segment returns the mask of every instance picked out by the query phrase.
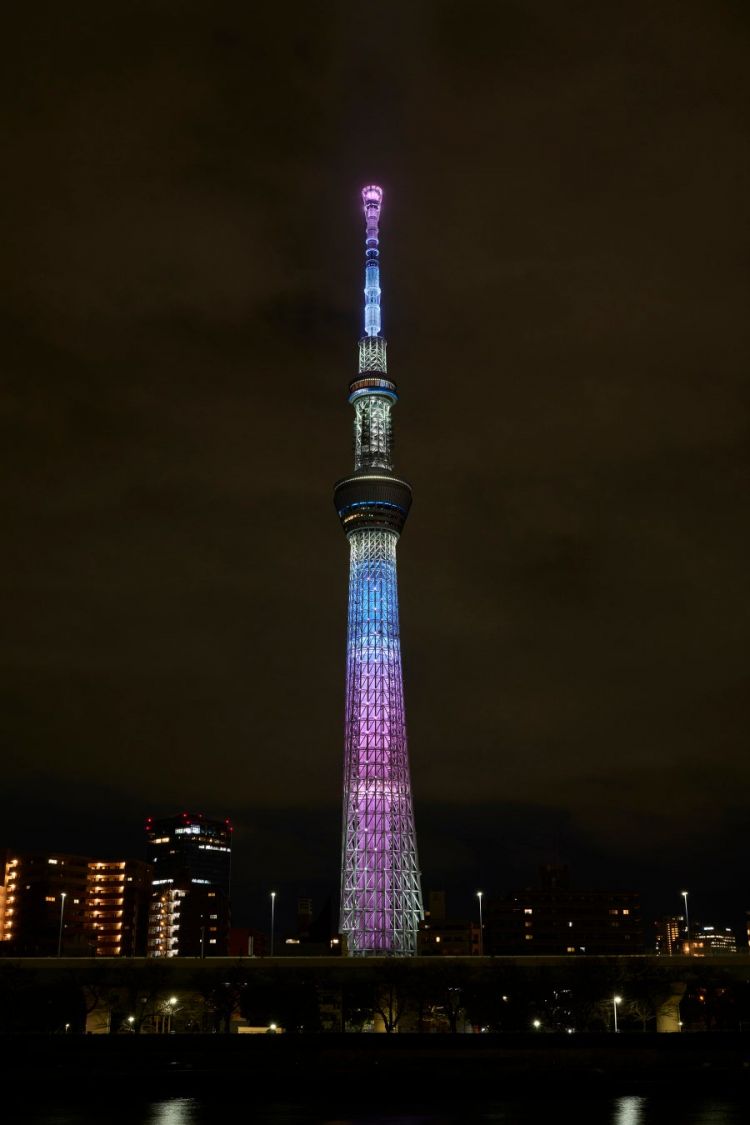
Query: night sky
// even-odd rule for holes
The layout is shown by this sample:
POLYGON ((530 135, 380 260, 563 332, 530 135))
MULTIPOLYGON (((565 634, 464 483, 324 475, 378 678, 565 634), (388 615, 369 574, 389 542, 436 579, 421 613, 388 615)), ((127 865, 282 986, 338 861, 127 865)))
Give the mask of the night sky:
POLYGON ((17 5, 5 28, 3 225, 2 660, 0 843, 141 856, 144 816, 192 809, 235 821, 235 918, 261 923, 272 887, 288 913, 296 893, 338 893, 348 550, 332 504, 332 483, 351 469, 351 409, 345 400, 360 331, 364 225, 358 192, 372 180, 386 190, 381 230, 384 330, 402 399, 395 413, 397 470, 413 483, 415 503, 399 549, 402 636, 413 783, 425 890, 446 887, 455 912, 466 911, 478 886, 490 895, 533 880, 539 862, 568 861, 577 885, 640 888, 650 909, 679 911, 679 890, 689 887, 695 921, 733 923, 750 904, 744 850, 748 819, 747 380, 750 280, 750 11, 740 0, 630 0, 276 4, 148 2, 17 5))

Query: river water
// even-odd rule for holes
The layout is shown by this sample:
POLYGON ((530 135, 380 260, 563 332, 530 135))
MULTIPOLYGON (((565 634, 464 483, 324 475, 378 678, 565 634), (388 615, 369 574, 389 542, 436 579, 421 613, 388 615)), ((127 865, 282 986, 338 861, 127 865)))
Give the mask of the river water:
POLYGON ((438 1096, 414 1103, 406 1110, 387 1107, 400 1100, 394 1091, 381 1102, 370 1094, 360 1106, 337 1105, 333 1096, 330 1106, 319 1102, 313 1107, 293 1098, 256 1104, 249 1087, 242 1105, 235 1103, 231 1109, 225 1100, 177 1097, 155 1100, 116 1100, 116 1093, 89 1106, 53 1102, 36 1110, 27 1104, 17 1116, 4 1115, 5 1125, 194 1125, 216 1125, 217 1121, 241 1120, 249 1125, 470 1125, 475 1122, 505 1125, 600 1125, 746 1125, 750 1120, 750 1103, 737 1097, 684 1099, 661 1096, 626 1096, 586 1099, 533 1097, 474 1101, 469 1096, 459 1102, 454 1088, 451 1106, 446 1106, 438 1096))

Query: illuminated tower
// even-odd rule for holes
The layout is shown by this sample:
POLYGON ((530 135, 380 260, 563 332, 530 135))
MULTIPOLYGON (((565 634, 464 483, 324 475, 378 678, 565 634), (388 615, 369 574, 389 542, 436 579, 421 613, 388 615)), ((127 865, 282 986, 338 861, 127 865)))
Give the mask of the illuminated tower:
POLYGON ((335 504, 350 546, 350 554, 340 930, 347 935, 349 952, 355 955, 407 955, 416 953, 417 928, 423 912, 406 738, 397 592, 396 547, 411 504, 411 486, 393 473, 391 411, 397 400, 396 386, 387 375, 386 342, 381 333, 378 226, 383 193, 379 186, 367 186, 362 193, 366 222, 364 337, 360 340, 358 374, 349 387, 349 401, 354 407, 355 472, 335 485, 335 504))

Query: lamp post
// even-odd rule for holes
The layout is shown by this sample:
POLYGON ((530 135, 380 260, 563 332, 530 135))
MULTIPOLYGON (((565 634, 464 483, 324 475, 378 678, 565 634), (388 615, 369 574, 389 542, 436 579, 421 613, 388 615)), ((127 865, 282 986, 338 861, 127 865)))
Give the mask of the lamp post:
POLYGON ((61 902, 60 913, 59 928, 58 941, 57 956, 61 957, 62 948, 63 926, 65 900, 67 896, 67 892, 61 892, 61 902))
POLYGON ((680 892, 684 902, 686 929, 686 935, 687 953, 690 954, 690 928, 688 906, 688 891, 684 890, 680 892))
POLYGON ((479 946, 479 955, 482 956, 484 951, 483 946, 483 914, 482 907, 483 893, 481 890, 477 892, 477 896, 479 904, 480 937, 479 946))
POLYGON ((270 956, 273 957, 274 953, 275 916, 275 903, 276 893, 275 891, 270 894, 271 902, 271 925, 270 948, 270 956))
POLYGON ((618 995, 613 997, 614 1030, 615 1033, 618 1033, 617 1009, 618 1005, 622 1002, 622 997, 618 995))

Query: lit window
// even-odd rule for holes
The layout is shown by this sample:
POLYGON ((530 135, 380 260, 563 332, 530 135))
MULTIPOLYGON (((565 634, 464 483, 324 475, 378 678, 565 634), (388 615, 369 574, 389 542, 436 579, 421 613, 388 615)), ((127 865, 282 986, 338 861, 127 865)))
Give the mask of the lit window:
POLYGON ((625 915, 629 915, 630 911, 629 909, 625 908, 622 910, 622 914, 625 915))
POLYGON ((57 865, 59 861, 58 860, 58 859, 53 858, 49 858, 48 861, 49 864, 57 865))
POLYGON ((45 901, 51 903, 53 903, 55 900, 54 896, 46 896, 45 901))
POLYGON ((524 914, 525 914, 529 915, 533 913, 533 908, 526 907, 525 909, 524 907, 524 914))

